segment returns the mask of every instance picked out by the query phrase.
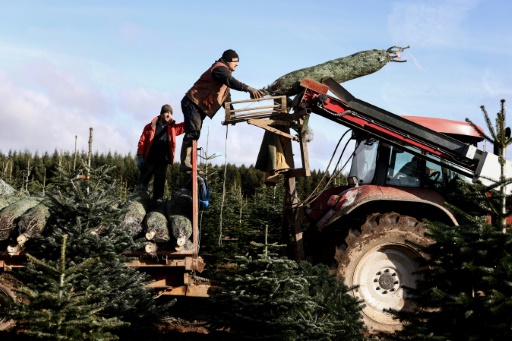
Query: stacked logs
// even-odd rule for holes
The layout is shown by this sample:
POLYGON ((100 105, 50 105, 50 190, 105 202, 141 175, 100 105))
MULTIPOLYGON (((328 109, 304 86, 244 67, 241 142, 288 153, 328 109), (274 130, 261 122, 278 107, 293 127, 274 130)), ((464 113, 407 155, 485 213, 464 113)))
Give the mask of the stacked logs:
POLYGON ((173 235, 176 240, 176 251, 188 251, 192 249, 192 243, 190 240, 192 233, 192 193, 187 189, 183 188, 174 193, 174 194, 168 205, 167 212, 167 217, 173 235))
POLYGON ((18 222, 19 232, 19 236, 17 237, 17 241, 19 245, 24 245, 29 239, 38 234, 42 233, 50 216, 50 211, 48 206, 43 202, 41 202, 36 205, 24 213, 20 218, 18 222))
POLYGON ((145 248, 147 253, 154 253, 158 248, 156 243, 167 243, 170 239, 168 224, 165 213, 165 207, 163 203, 159 203, 156 207, 146 215, 146 239, 151 242, 146 244, 145 248))
POLYGON ((0 241, 7 240, 15 229, 17 225, 17 222, 22 215, 41 202, 43 198, 31 197, 26 197, 16 201, 8 206, 4 207, 0 212, 0 241))

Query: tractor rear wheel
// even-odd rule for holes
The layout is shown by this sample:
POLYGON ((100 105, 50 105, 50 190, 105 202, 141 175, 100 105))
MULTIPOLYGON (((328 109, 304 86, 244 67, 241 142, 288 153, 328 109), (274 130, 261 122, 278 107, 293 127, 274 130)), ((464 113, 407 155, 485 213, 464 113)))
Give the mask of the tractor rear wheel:
POLYGON ((412 217, 405 216, 393 212, 383 214, 377 213, 371 214, 360 229, 351 230, 345 240, 346 244, 337 248, 336 257, 338 263, 337 274, 344 277, 346 286, 355 287, 351 292, 354 296, 364 302, 363 319, 370 332, 391 332, 402 329, 401 322, 382 309, 407 310, 413 310, 414 306, 403 287, 415 288, 418 277, 416 273, 420 268, 417 257, 424 257, 416 246, 406 243, 406 240, 421 245, 427 245, 431 241, 424 236, 425 226, 412 217))

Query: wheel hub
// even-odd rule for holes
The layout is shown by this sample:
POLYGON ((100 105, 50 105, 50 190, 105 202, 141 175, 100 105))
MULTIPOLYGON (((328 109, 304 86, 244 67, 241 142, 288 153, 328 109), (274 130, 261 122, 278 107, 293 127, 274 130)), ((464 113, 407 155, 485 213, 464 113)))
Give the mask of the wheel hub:
POLYGON ((365 302, 365 307, 362 311, 370 318, 380 323, 392 325, 397 323, 389 313, 382 312, 385 309, 403 310, 405 304, 406 294, 402 286, 415 287, 415 282, 416 276, 412 275, 418 270, 418 266, 414 260, 415 257, 409 248, 390 244, 380 246, 368 251, 365 255, 358 263, 355 270, 353 280, 353 284, 359 285, 354 294, 365 302))
POLYGON ((375 286, 375 290, 383 294, 387 294, 390 290, 392 292, 396 290, 400 287, 399 277, 398 277, 396 272, 392 269, 385 269, 384 271, 380 271, 376 273, 376 277, 373 282, 375 286))

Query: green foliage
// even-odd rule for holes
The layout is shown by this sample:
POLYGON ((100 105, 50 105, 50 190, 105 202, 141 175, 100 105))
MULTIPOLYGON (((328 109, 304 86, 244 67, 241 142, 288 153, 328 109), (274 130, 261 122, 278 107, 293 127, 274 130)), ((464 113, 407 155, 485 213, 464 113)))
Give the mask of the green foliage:
MULTIPOLYGON (((75 154, 69 152, 56 150, 51 154, 45 152, 41 157, 37 152, 33 154, 28 152, 10 151, 6 154, 0 152, 0 178, 18 190, 26 188, 31 193, 44 192, 51 181, 62 171, 74 176, 78 174, 88 158, 87 153, 82 151, 75 154)), ((132 192, 135 187, 139 172, 136 165, 136 157, 130 154, 123 156, 116 153, 100 154, 96 153, 91 156, 91 168, 110 167, 109 175, 118 183, 115 194, 123 202, 127 195, 132 192)), ((244 196, 251 198, 263 185, 263 173, 252 166, 236 166, 232 164, 227 164, 226 187, 240 186, 244 196)), ((165 197, 171 197, 174 192, 186 183, 190 175, 178 171, 179 164, 175 163, 169 167, 165 197)), ((304 198, 315 188, 322 178, 323 172, 313 170, 310 177, 297 178, 297 190, 299 197, 304 198)), ((200 164, 201 169, 206 171, 208 178, 214 178, 223 179, 224 173, 224 166, 213 165, 209 163, 200 164)))
MULTIPOLYGON (((51 219, 44 234, 30 240, 29 250, 37 250, 39 256, 51 261, 58 260, 60 253, 60 241, 64 235, 70 236, 66 252, 66 256, 70 264, 79 264, 90 258, 96 259, 94 266, 89 268, 80 278, 71 278, 69 281, 74 290, 81 291, 93 290, 101 292, 101 302, 103 306, 99 316, 106 318, 117 317, 123 321, 131 323, 131 329, 150 327, 154 323, 158 322, 167 315, 167 310, 171 304, 160 304, 151 292, 143 287, 150 281, 148 277, 136 268, 124 266, 128 260, 123 254, 143 247, 141 243, 133 240, 127 231, 118 228, 118 218, 120 214, 119 201, 115 194, 117 184, 109 175, 111 168, 106 166, 84 170, 82 173, 89 176, 89 180, 82 178, 78 179, 59 168, 59 173, 48 188, 47 195, 50 201, 51 219)), ((33 276, 38 270, 28 266, 17 274, 20 279, 32 289, 42 292, 52 289, 42 276, 33 276)))
POLYGON ((67 236, 63 235, 62 239, 60 259, 46 262, 29 255, 30 267, 29 272, 33 276, 46 284, 44 290, 29 286, 22 285, 16 289, 17 294, 24 298, 24 303, 18 303, 10 305, 10 312, 9 316, 18 322, 17 327, 19 333, 40 339, 61 340, 115 340, 119 339, 109 331, 129 325, 116 317, 105 318, 100 315, 105 306, 105 302, 101 299, 104 293, 99 288, 89 287, 82 291, 77 289, 75 283, 82 280, 97 264, 97 260, 90 258, 85 260, 81 263, 68 267, 66 258, 67 236))
POLYGON ((281 228, 283 197, 283 186, 273 187, 260 187, 252 197, 244 196, 240 185, 235 185, 226 189, 225 195, 223 195, 222 180, 215 177, 209 181, 212 191, 210 208, 201 214, 201 240, 202 250, 210 254, 208 261, 209 267, 215 267, 233 261, 235 255, 244 254, 251 240, 263 242, 264 228, 268 225, 271 241, 279 242, 281 238, 281 228))
POLYGON ((105 165, 96 169, 79 171, 80 175, 86 178, 78 178, 71 173, 62 168, 58 168, 57 174, 53 179, 50 189, 47 193, 52 202, 52 215, 55 219, 55 223, 59 225, 75 224, 79 219, 84 223, 86 228, 93 227, 111 226, 119 223, 117 212, 120 201, 117 197, 113 196, 118 185, 116 181, 111 181, 111 177, 109 173, 113 170, 112 166, 105 165))
POLYGON ((414 299, 421 307, 413 313, 402 313, 398 315, 408 323, 401 335, 414 340, 435 340, 439 339, 462 340, 501 340, 511 338, 512 312, 512 239, 509 232, 505 233, 482 220, 479 224, 468 224, 459 227, 449 226, 438 223, 428 223, 429 235, 436 242, 422 250, 431 256, 425 265, 428 269, 423 272, 423 280, 418 282, 418 287, 413 291, 414 299))
MULTIPOLYGON (((132 328, 149 326, 166 316, 169 306, 159 306, 151 294, 143 288, 149 279, 133 268, 124 266, 126 260, 123 255, 127 251, 140 249, 140 241, 133 241, 127 233, 117 228, 119 216, 119 206, 133 190, 138 173, 134 158, 130 155, 123 157, 116 154, 92 155, 91 167, 78 167, 86 157, 84 153, 73 155, 69 153, 56 152, 51 155, 45 154, 42 158, 25 155, 22 161, 13 162, 20 154, 0 155, 0 171, 9 183, 18 183, 17 175, 25 169, 28 157, 32 168, 28 186, 29 190, 45 191, 52 204, 52 217, 43 235, 29 240, 26 248, 38 251, 38 256, 54 262, 58 257, 59 242, 64 234, 69 236, 67 255, 70 264, 79 264, 89 258, 98 259, 98 263, 80 280, 72 283, 76 290, 84 291, 88 289, 101 291, 103 308, 98 314, 104 318, 117 317, 132 324, 132 328), (76 175, 88 175, 90 180, 82 179, 76 175)), ((263 173, 250 166, 213 166, 208 163, 205 167, 212 191, 210 209, 200 213, 200 253, 207 263, 207 271, 215 278, 217 272, 224 271, 236 262, 235 255, 249 253, 247 245, 252 241, 263 242, 263 231, 269 227, 269 239, 271 243, 286 243, 290 241, 289 231, 283 232, 282 216, 284 197, 284 189, 281 182, 271 188, 263 185, 263 173)), ((178 163, 169 167, 165 196, 169 197, 189 180, 190 175, 178 172, 178 163)), ((319 183, 324 173, 313 171, 311 177, 297 179, 296 187, 299 198, 305 198, 319 183)), ((27 285, 40 291, 49 290, 48 283, 31 273, 36 269, 29 267, 16 273, 27 285)), ((328 319, 317 303, 312 304, 317 307, 314 314, 324 320, 328 319)), ((303 271, 291 260, 287 266, 293 267, 294 274, 303 271)), ((310 284, 303 283, 298 279, 293 282, 310 288, 310 284)), ((18 187, 25 183, 21 176, 18 187)), ((353 318, 359 318, 358 312, 352 314, 353 318)))
MULTIPOLYGON (((84 175, 84 165, 89 156, 84 152, 73 153, 54 150, 53 154, 46 153, 42 155, 9 151, 7 155, 0 152, 0 178, 18 189, 26 185, 31 193, 47 192, 53 199, 56 208, 53 212, 62 213, 55 225, 66 225, 70 229, 77 228, 76 220, 80 218, 80 226, 92 226, 109 216, 113 224, 119 217, 111 215, 119 204, 124 202, 129 194, 133 192, 138 175, 135 158, 129 154, 124 157, 116 153, 100 154, 96 153, 91 156, 91 171, 99 170, 102 180, 107 174, 110 182, 104 191, 87 193, 92 188, 97 188, 89 183, 101 181, 93 177, 88 181, 76 179, 76 175, 84 175), (74 190, 78 199, 67 198, 58 193, 74 190), (27 184, 25 175, 29 164, 31 169, 27 184)), ((252 166, 237 166, 230 164, 219 166, 209 163, 212 157, 202 157, 207 161, 199 166, 208 176, 212 191, 210 209, 201 214, 200 222, 201 234, 201 250, 209 254, 206 258, 209 268, 215 268, 216 264, 229 261, 234 254, 244 254, 249 241, 253 238, 259 239, 265 226, 269 226, 271 240, 289 244, 291 237, 288 232, 282 230, 283 188, 281 180, 276 186, 266 187, 263 183, 263 173, 252 166)), ((304 201, 315 188, 325 186, 325 178, 323 172, 313 170, 310 177, 296 177, 296 188, 299 199, 304 201)), ((169 198, 190 179, 190 175, 178 171, 179 163, 169 166, 165 196, 169 198)), ((123 243, 121 248, 129 246, 123 243)))
POLYGON ((253 257, 248 255, 237 257, 237 267, 231 273, 227 272, 221 284, 222 289, 211 298, 215 315, 209 317, 214 323, 219 337, 225 334, 223 330, 229 330, 229 336, 235 339, 311 340, 363 340, 363 325, 360 319, 360 303, 347 294, 348 288, 328 274, 327 267, 320 265, 314 267, 306 262, 299 263, 279 256, 267 249, 282 247, 277 244, 252 244, 264 249, 261 254, 253 257))
MULTIPOLYGON (((435 242, 421 250, 429 256, 416 289, 409 291, 419 308, 413 312, 395 312, 406 324, 404 330, 395 338, 415 340, 499 340, 512 339, 512 234, 506 220, 511 214, 504 202, 511 198, 504 192, 504 185, 510 183, 510 179, 504 178, 502 169, 502 175, 497 183, 488 187, 481 184, 473 185, 460 181, 450 197, 451 207, 458 217, 461 226, 450 226, 436 222, 426 222, 428 229, 428 236, 435 242)), ((511 141, 504 137, 504 106, 497 119, 496 129, 490 129, 494 139, 487 138, 498 146, 497 151, 504 151, 511 141)), ((490 126, 490 119, 484 109, 486 121, 490 126)))

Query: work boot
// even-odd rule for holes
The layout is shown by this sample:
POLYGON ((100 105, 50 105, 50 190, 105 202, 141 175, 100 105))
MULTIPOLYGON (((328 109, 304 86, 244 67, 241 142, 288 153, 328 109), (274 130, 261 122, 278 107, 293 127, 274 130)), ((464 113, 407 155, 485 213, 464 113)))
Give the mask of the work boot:
POLYGON ((180 172, 187 172, 192 171, 192 165, 191 161, 192 155, 192 146, 184 142, 182 145, 180 159, 181 157, 181 163, 179 169, 180 172))

